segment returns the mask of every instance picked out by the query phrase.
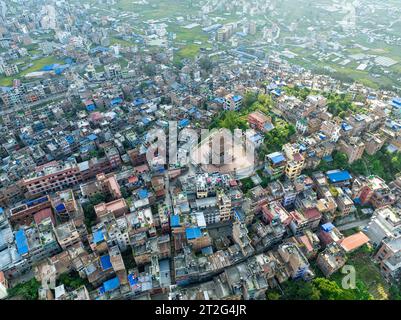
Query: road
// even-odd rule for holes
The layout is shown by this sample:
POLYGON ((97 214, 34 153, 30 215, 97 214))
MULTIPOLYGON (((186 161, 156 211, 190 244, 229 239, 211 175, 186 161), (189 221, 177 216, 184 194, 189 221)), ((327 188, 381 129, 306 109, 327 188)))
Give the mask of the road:
POLYGON ((16 107, 14 107, 3 110, 0 111, 0 116, 3 116, 8 114, 15 113, 19 111, 34 107, 38 105, 49 103, 66 97, 66 93, 62 93, 60 94, 54 95, 50 97, 43 99, 28 105, 23 105, 16 107))
POLYGON ((358 227, 363 227, 367 226, 370 221, 370 219, 365 219, 367 220, 362 220, 345 224, 346 225, 337 226, 337 229, 341 231, 343 231, 358 227))

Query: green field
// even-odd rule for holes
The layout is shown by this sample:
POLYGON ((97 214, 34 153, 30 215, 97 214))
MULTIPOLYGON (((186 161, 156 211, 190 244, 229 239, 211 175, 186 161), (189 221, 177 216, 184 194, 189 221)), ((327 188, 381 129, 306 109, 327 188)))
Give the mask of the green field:
MULTIPOLYGON (((354 266, 356 273, 356 281, 361 281, 367 288, 369 292, 375 299, 382 300, 388 299, 388 295, 389 289, 388 284, 384 280, 378 268, 371 259, 369 254, 362 250, 358 250, 357 252, 350 254, 349 258, 346 264, 349 265, 354 266)), ((338 272, 331 276, 331 279, 335 281, 340 285, 344 275, 338 272)))
POLYGON ((50 57, 45 57, 40 59, 34 60, 31 62, 33 65, 27 69, 22 71, 16 75, 9 77, 3 77, 5 76, 0 77, 0 86, 11 86, 14 79, 21 79, 26 75, 32 72, 38 71, 42 69, 44 66, 57 63, 61 64, 64 62, 60 60, 53 56, 48 56, 50 57))

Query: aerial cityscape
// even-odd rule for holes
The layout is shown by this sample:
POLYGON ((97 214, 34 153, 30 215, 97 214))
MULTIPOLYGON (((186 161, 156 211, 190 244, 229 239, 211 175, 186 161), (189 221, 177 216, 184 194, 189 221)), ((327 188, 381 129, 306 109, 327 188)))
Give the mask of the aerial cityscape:
MULTIPOLYGON (((156 300, 160 301, 195 300, 401 300, 401 1, 393 0, 0 0, 0 300, 156 300)), ((245 306, 231 311, 239 316, 245 306)), ((165 308, 155 314, 169 314, 165 308)))

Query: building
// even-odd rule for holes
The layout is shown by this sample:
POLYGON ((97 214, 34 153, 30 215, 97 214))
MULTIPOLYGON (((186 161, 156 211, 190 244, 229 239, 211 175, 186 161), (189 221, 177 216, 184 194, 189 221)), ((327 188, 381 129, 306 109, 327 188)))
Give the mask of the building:
POLYGON ((47 193, 54 192, 73 187, 81 181, 81 177, 80 170, 76 162, 72 161, 68 162, 58 162, 54 161, 38 167, 37 167, 33 173, 26 178, 23 179, 23 184, 31 195, 45 194, 47 193))
POLYGON ((318 267, 326 277, 330 277, 334 273, 336 272, 344 266, 346 262, 346 256, 344 252, 340 246, 335 242, 333 242, 326 247, 325 250, 318 254, 316 261, 318 267))
POLYGON ((270 117, 266 115, 260 111, 256 111, 251 113, 248 115, 248 122, 251 128, 263 132, 267 132, 273 129, 274 127, 272 123, 271 117, 270 117))
POLYGON ((380 150, 383 146, 386 140, 379 135, 380 134, 366 133, 363 138, 363 141, 365 145, 365 152, 370 155, 373 155, 380 150))
POLYGON ((45 196, 31 200, 29 200, 22 204, 10 209, 9 221, 13 226, 18 225, 30 225, 34 220, 34 215, 39 212, 43 210, 50 209, 51 205, 50 196, 45 196))
POLYGON ((219 192, 217 197, 218 201, 219 215, 220 215, 219 220, 222 221, 226 221, 231 219, 231 198, 224 193, 223 192, 219 192))
POLYGON ((241 110, 243 99, 241 95, 239 95, 229 94, 225 96, 224 107, 223 105, 224 110, 235 111, 241 110))
POLYGON ((331 120, 327 120, 322 123, 320 131, 326 137, 332 142, 337 142, 340 137, 341 127, 340 125, 335 122, 331 120))
POLYGON ((265 168, 267 172, 271 177, 272 180, 277 179, 282 176, 285 172, 287 161, 283 153, 279 152, 275 152, 275 153, 268 154, 266 157, 266 163, 265 168))
POLYGON ((355 195, 355 201, 363 205, 370 204, 376 208, 380 208, 384 207, 388 205, 392 205, 396 201, 396 197, 388 186, 383 179, 374 175, 370 175, 366 180, 362 181, 361 185, 358 189, 354 191, 355 195))
POLYGON ((114 215, 117 218, 129 212, 129 209, 125 200, 124 198, 116 200, 106 203, 101 203, 93 207, 98 218, 99 219, 101 219, 106 216, 110 214, 114 215))
POLYGON ((23 258, 27 260, 28 264, 32 265, 48 257, 50 257, 60 252, 60 247, 53 232, 53 224, 50 218, 48 218, 35 225, 19 229, 15 234, 15 240, 18 252, 23 258))
POLYGON ((283 146, 283 150, 285 154, 287 160, 285 170, 285 175, 291 180, 293 180, 302 174, 302 170, 304 168, 305 160, 304 156, 299 152, 299 147, 298 149, 296 145, 287 144, 283 146))
POLYGON ((254 249, 251 244, 251 239, 250 239, 248 234, 248 230, 245 225, 237 221, 236 220, 233 224, 232 232, 232 236, 235 243, 238 244, 242 253, 245 257, 251 255, 254 251, 254 249))
POLYGON ((366 228, 364 229, 364 233, 368 236, 372 244, 376 247, 380 245, 383 240, 387 238, 391 239, 401 234, 401 219, 399 213, 394 209, 390 207, 385 207, 377 210, 375 212, 366 228))
POLYGON ((310 268, 310 265, 307 258, 304 255, 300 249, 294 242, 288 242, 280 245, 277 251, 281 258, 287 266, 291 278, 294 280, 298 279, 309 280, 313 278, 314 274, 310 268))
POLYGON ((70 221, 65 223, 57 226, 55 229, 55 233, 57 238, 57 240, 63 250, 67 250, 68 248, 72 247, 80 242, 81 242, 81 237, 77 229, 73 220, 70 221))
POLYGON ((343 152, 348 156, 348 161, 350 164, 362 158, 365 149, 365 145, 362 140, 358 137, 351 137, 353 138, 349 138, 341 139, 338 144, 338 149, 343 152))

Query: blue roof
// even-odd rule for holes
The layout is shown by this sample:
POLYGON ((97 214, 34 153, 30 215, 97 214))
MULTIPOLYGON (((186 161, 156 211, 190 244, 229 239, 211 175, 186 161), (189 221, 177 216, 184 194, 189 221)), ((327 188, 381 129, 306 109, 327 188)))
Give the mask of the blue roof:
POLYGON ((96 108, 97 107, 93 104, 88 105, 86 106, 86 110, 90 112, 95 110, 96 108))
POLYGON ((120 286, 120 283, 118 277, 116 277, 114 278, 109 280, 103 283, 103 287, 105 293, 106 292, 112 291, 116 289, 120 286))
POLYGON ((333 157, 330 155, 326 155, 328 156, 324 156, 323 159, 325 162, 332 162, 333 161, 333 157))
POLYGON ((147 189, 141 189, 138 191, 138 195, 140 199, 144 199, 148 197, 148 193, 147 189))
POLYGON ((97 139, 97 135, 95 134, 90 134, 90 136, 89 134, 87 138, 91 141, 93 141, 97 139))
POLYGON ((0 214, 1 216, 4 212, 4 210, 1 206, 0 208, 0 214))
POLYGON ((237 220, 242 222, 245 221, 245 216, 243 212, 239 210, 235 209, 234 210, 234 214, 237 220))
POLYGON ((346 181, 351 179, 351 176, 349 172, 345 170, 341 171, 342 170, 335 170, 331 171, 325 172, 330 182, 334 183, 346 181))
POLYGON ((210 255, 213 254, 213 250, 212 246, 209 246, 201 249, 202 254, 210 255))
POLYGON ((49 71, 53 70, 53 69, 58 67, 60 65, 58 64, 53 64, 49 65, 45 65, 42 69, 42 71, 49 71))
POLYGON ((234 102, 238 102, 238 101, 242 100, 242 96, 240 95, 235 95, 234 94, 233 99, 234 102))
POLYGON ((330 223, 328 223, 321 225, 322 230, 326 232, 330 232, 334 227, 334 225, 333 224, 329 222, 330 223))
POLYGON ((199 227, 194 227, 192 228, 187 228, 186 231, 186 236, 188 240, 195 239, 201 237, 201 231, 199 227))
POLYGON ((107 270, 113 267, 112 266, 110 259, 110 256, 108 255, 103 255, 105 256, 101 256, 100 259, 101 265, 103 270, 107 270))
POLYGON ((160 271, 170 271, 170 263, 169 259, 164 259, 159 261, 159 267, 160 271))
POLYGON ((134 106, 139 106, 145 103, 146 101, 145 99, 141 98, 135 98, 133 102, 134 106))
POLYGON ((183 119, 179 121, 178 126, 181 127, 187 127, 185 126, 189 125, 190 121, 187 119, 183 119))
POLYGON ((179 215, 171 215, 170 218, 170 226, 173 227, 178 227, 180 226, 180 222, 179 215))
POLYGON ((133 286, 137 284, 138 284, 138 278, 134 278, 134 275, 133 274, 129 274, 128 277, 127 276, 130 285, 133 286))
POLYGON ((92 53, 102 52, 109 51, 109 49, 105 47, 97 46, 99 47, 96 47, 90 50, 91 54, 92 53))
POLYGON ((73 136, 69 135, 65 137, 65 140, 70 144, 74 143, 75 140, 73 136))
POLYGON ((59 203, 61 204, 58 204, 55 208, 58 213, 63 211, 65 210, 65 206, 64 203, 59 203))
POLYGON ((147 118, 145 117, 140 120, 146 125, 151 121, 147 118))
POLYGON ((265 122, 264 129, 267 131, 269 131, 274 129, 274 125, 272 123, 268 122, 266 124, 265 122))
POLYGON ((401 106, 401 98, 395 98, 392 100, 392 104, 395 105, 401 106))
POLYGON ((123 99, 119 97, 115 98, 111 100, 111 105, 113 105, 113 106, 117 104, 119 104, 123 102, 123 99))
POLYGON ((218 97, 215 98, 211 101, 216 102, 222 104, 225 102, 224 98, 218 97))
POLYGON ((104 240, 104 238, 103 231, 101 230, 97 230, 93 235, 93 242, 96 244, 104 240))
POLYGON ((276 152, 268 155, 269 159, 272 159, 270 160, 274 163, 273 164, 281 163, 279 162, 285 161, 285 158, 283 154, 279 152, 276 152))
POLYGON ((28 245, 26 236, 23 230, 21 228, 20 230, 16 232, 15 237, 17 248, 18 253, 21 255, 28 253, 29 249, 28 250, 28 245))
POLYGON ((31 200, 26 201, 26 205, 29 207, 37 205, 45 202, 49 200, 48 199, 45 195, 45 197, 43 197, 31 200))

